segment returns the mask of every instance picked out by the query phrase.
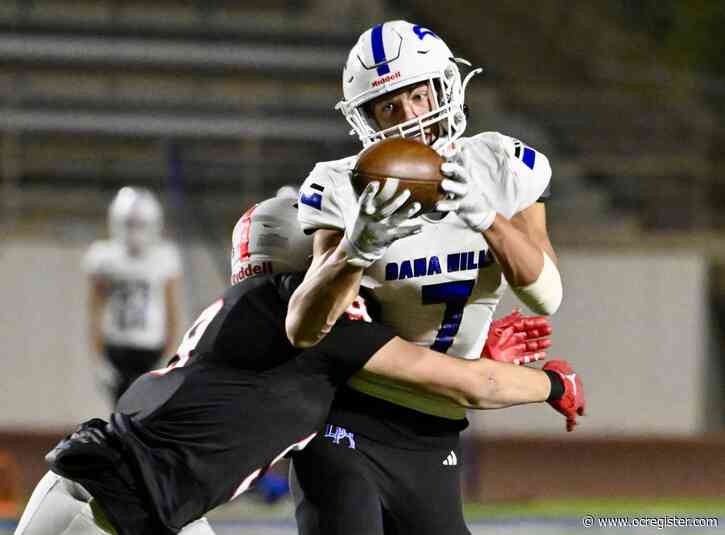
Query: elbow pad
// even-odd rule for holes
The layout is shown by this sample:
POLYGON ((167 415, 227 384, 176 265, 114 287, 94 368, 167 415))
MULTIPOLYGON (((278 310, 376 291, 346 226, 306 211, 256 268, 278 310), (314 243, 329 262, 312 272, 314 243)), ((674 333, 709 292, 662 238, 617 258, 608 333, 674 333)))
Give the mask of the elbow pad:
POLYGON ((557 311, 562 301, 563 295, 563 288, 560 274, 556 266, 547 253, 542 251, 544 256, 544 262, 542 270, 537 279, 532 283, 526 286, 520 287, 511 287, 520 300, 536 314, 551 315, 557 311))

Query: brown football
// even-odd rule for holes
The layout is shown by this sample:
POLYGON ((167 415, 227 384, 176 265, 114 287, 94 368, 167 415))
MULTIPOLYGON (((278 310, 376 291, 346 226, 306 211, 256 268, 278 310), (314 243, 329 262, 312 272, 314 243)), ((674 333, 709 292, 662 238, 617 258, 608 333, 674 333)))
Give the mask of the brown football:
POLYGON ((361 153, 352 172, 352 184, 358 196, 372 180, 381 182, 378 196, 382 195, 384 200, 392 199, 396 193, 401 193, 406 189, 410 190, 412 199, 422 204, 422 213, 431 211, 444 194, 439 184, 445 178, 440 171, 440 167, 444 160, 437 152, 427 145, 411 139, 399 138, 391 138, 376 143, 361 153))

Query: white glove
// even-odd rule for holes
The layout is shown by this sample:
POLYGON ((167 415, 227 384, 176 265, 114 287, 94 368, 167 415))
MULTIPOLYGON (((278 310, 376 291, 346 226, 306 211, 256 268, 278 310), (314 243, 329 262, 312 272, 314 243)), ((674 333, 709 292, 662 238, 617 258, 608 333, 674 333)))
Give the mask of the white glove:
POLYGON ((472 230, 480 232, 487 230, 493 223, 497 213, 492 207, 490 202, 485 196, 479 185, 472 179, 468 171, 459 163, 448 161, 441 165, 441 173, 448 177, 441 182, 441 189, 448 195, 446 199, 439 201, 436 205, 436 210, 442 212, 455 212, 472 230))
POLYGON ((388 199, 381 199, 379 195, 380 183, 376 181, 368 184, 361 194, 358 201, 358 211, 345 233, 341 245, 347 254, 347 262, 353 266, 366 268, 379 259, 393 242, 399 239, 419 233, 422 227, 422 223, 414 223, 409 221, 422 209, 420 203, 416 202, 406 209, 400 210, 410 196, 410 190, 405 190, 387 203, 388 199))

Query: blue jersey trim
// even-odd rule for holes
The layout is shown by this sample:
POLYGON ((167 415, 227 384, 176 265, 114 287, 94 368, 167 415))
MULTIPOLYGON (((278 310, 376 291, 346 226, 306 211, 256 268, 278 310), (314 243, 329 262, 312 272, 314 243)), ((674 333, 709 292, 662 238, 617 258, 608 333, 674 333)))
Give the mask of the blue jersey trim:
POLYGON ((318 210, 321 210, 322 196, 318 193, 313 193, 309 195, 301 191, 299 199, 299 202, 303 204, 311 207, 318 210))
POLYGON ((536 152, 532 149, 528 147, 524 147, 522 159, 523 163, 533 170, 535 161, 536 152))

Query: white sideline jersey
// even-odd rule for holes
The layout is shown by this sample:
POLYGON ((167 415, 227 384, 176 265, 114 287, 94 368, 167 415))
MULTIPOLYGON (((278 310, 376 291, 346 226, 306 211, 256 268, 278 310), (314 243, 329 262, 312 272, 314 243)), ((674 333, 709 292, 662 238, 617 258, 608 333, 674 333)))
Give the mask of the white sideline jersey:
MULTIPOLYGON (((362 284, 370 289, 381 306, 381 321, 395 329, 398 335, 411 342, 466 359, 476 359, 480 356, 494 312, 507 284, 481 233, 473 231, 454 213, 437 221, 423 216, 424 224, 421 233, 395 242, 387 250, 381 259, 366 269, 362 284)), ((455 141, 462 157, 462 163, 493 201, 498 213, 509 218, 535 203, 548 188, 551 172, 547 157, 513 138, 494 132, 487 132, 455 141)), ((357 159, 357 155, 335 161, 317 163, 300 190, 299 219, 305 231, 323 228, 345 231, 357 213, 357 200, 348 176, 357 159)), ((359 391, 406 407, 437 416, 458 419, 465 417, 465 410, 446 399, 368 373, 363 370, 350 379, 349 385, 359 391)))
POLYGON ((163 242, 150 248, 141 256, 130 256, 123 244, 112 240, 104 240, 93 243, 84 257, 82 263, 83 270, 88 274, 98 278, 106 284, 109 294, 107 304, 103 312, 102 328, 106 343, 142 349, 157 349, 162 347, 165 341, 167 320, 166 313, 165 288, 169 280, 181 275, 181 262, 177 248, 169 242, 163 242))

